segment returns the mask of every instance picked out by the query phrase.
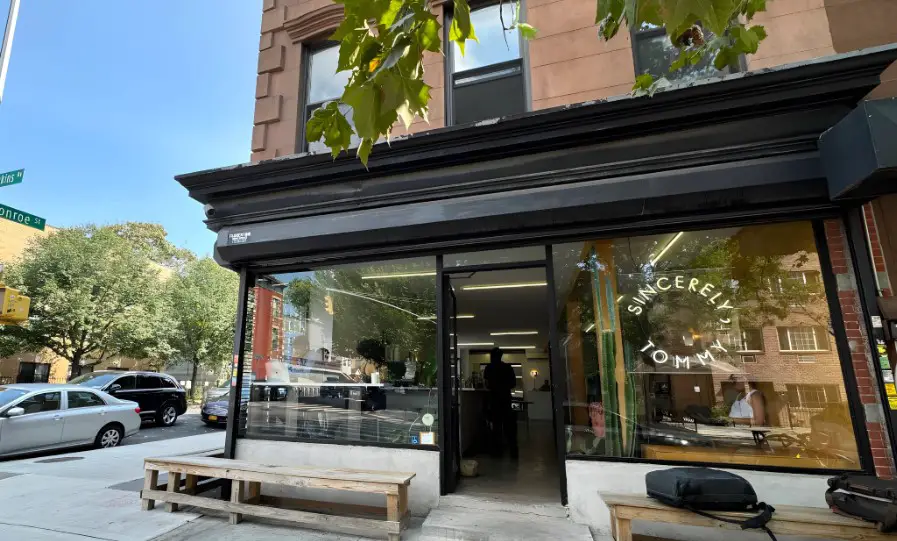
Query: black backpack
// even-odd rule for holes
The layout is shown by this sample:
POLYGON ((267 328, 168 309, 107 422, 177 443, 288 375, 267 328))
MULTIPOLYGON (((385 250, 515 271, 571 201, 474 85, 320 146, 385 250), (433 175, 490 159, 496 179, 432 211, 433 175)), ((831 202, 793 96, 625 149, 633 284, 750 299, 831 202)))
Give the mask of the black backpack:
POLYGON ((748 481, 737 475, 724 471, 706 468, 678 467, 646 473, 647 495, 671 506, 687 509, 697 514, 720 521, 738 525, 743 529, 762 529, 775 541, 775 536, 765 525, 771 520, 774 507, 758 501, 757 495, 748 481), (706 511, 756 511, 757 515, 743 521, 714 516, 706 511))
POLYGON ((897 482, 888 480, 880 479, 870 475, 844 474, 828 479, 829 488, 825 496, 827 503, 835 513, 876 523, 878 530, 883 533, 893 532, 897 527, 897 482))

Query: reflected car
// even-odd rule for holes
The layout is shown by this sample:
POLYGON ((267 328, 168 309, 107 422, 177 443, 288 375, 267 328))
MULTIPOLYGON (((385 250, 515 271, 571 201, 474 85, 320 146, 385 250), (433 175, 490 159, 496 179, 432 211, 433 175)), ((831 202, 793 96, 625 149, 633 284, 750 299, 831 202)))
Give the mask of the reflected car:
POLYGON ((104 392, 75 385, 43 384, 13 384, 0 386, 0 457, 90 445, 99 448, 117 447, 123 439, 138 432, 141 423, 139 406, 136 402, 118 399, 104 392))

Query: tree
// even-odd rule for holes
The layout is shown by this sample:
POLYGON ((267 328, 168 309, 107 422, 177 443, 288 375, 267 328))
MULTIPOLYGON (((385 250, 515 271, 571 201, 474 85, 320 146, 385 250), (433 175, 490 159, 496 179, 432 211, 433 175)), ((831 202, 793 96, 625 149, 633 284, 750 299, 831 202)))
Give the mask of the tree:
POLYGON ((177 247, 167 240, 167 232, 161 224, 138 222, 125 222, 104 227, 130 243, 134 248, 142 253, 150 260, 164 267, 174 270, 182 270, 187 263, 196 259, 196 255, 187 249, 177 247))
MULTIPOLYGON (((443 49, 439 19, 430 11, 430 0, 333 0, 344 5, 344 20, 330 39, 340 42, 338 71, 350 71, 350 78, 340 99, 316 110, 306 125, 307 141, 324 141, 336 158, 343 149, 348 151, 353 133, 361 139, 356 154, 366 166, 373 144, 384 137, 388 141, 392 127, 400 118, 408 128, 416 115, 427 120, 430 87, 423 82, 425 52, 441 53, 443 49), (351 107, 354 127, 346 120, 345 106, 351 107)), ((665 27, 670 40, 680 51, 670 70, 697 65, 706 57, 712 57, 716 69, 737 65, 740 55, 755 53, 767 33, 761 25, 748 26, 755 14, 766 10, 766 0, 596 0, 600 39, 611 40, 622 28, 642 28, 648 25, 665 27)), ((478 41, 471 21, 468 0, 453 0, 453 13, 449 37, 464 55, 466 40, 478 41)), ((652 94, 667 83, 648 74, 637 75, 633 90, 635 94, 652 94)), ((519 19, 520 5, 518 0, 512 21, 500 20, 504 29, 517 29, 525 39, 536 37, 537 30, 519 19)))
POLYGON ((190 396, 193 397, 199 368, 210 368, 217 371, 228 363, 232 353, 239 281, 237 274, 220 266, 213 260, 207 257, 187 263, 182 272, 173 275, 166 284, 166 295, 171 326, 168 342, 173 349, 172 359, 190 362, 192 366, 190 396))
POLYGON ((34 239, 20 261, 10 266, 6 275, 6 282, 31 297, 31 312, 27 325, 0 327, 0 354, 8 355, 23 351, 35 351, 47 348, 71 363, 72 377, 79 375, 84 367, 93 366, 112 356, 121 355, 138 358, 162 358, 168 354, 160 319, 161 309, 159 269, 153 266, 142 251, 109 227, 88 225, 60 230, 46 237, 34 239))

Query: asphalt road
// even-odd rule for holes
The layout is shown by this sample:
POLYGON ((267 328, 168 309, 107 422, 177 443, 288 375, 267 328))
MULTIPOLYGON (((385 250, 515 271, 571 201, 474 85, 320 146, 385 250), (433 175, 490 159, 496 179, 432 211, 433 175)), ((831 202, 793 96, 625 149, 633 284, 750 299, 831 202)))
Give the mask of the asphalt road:
POLYGON ((132 445, 150 442, 204 434, 212 432, 224 431, 224 427, 210 427, 203 423, 198 412, 190 412, 179 417, 174 425, 170 427, 157 426, 154 422, 148 421, 144 421, 139 432, 133 436, 125 438, 120 445, 132 445))

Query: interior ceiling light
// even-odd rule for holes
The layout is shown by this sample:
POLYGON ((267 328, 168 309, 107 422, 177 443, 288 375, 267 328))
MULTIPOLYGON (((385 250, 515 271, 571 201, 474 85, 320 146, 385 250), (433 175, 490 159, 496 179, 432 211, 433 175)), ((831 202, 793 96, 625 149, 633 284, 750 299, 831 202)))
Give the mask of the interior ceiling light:
POLYGON ((618 303, 626 296, 624 295, 620 295, 616 300, 617 304, 618 303))
POLYGON ((524 335, 539 335, 538 331, 503 331, 501 332, 491 332, 489 336, 503 336, 524 335))
POLYGON ((494 346, 494 342, 484 342, 480 343, 458 343, 457 345, 460 347, 465 347, 486 346, 494 346))
MULTIPOLYGON (((471 314, 460 314, 452 319, 471 319, 475 318, 475 315, 471 314)), ((436 319, 436 316, 422 316, 417 318, 420 320, 431 321, 436 319)))
POLYGON ((462 289, 466 291, 501 289, 515 288, 532 287, 542 287, 547 286, 547 282, 524 282, 523 283, 491 284, 463 286, 462 289))
POLYGON ((523 345, 521 346, 499 346, 499 349, 512 349, 510 350, 517 349, 536 349, 537 346, 533 345, 523 345))
POLYGON ((665 254, 684 234, 684 232, 680 231, 673 237, 657 255, 650 260, 650 265, 655 266, 656 264, 665 254))
POLYGON ((595 327, 595 323, 591 323, 584 331, 585 332, 590 332, 595 327))
POLYGON ((393 274, 371 275, 361 277, 362 280, 369 280, 384 279, 397 278, 420 277, 432 276, 436 276, 437 273, 434 271, 427 271, 425 272, 419 272, 399 273, 393 274))

